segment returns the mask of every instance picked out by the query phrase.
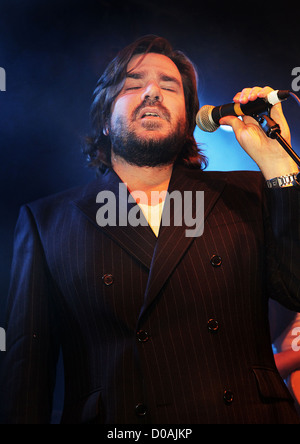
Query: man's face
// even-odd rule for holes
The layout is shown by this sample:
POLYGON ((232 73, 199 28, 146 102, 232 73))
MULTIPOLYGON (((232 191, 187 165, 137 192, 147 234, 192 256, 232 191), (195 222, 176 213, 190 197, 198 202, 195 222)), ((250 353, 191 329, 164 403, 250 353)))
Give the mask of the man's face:
POLYGON ((109 129, 114 152, 129 162, 141 166, 155 166, 161 164, 172 163, 180 151, 186 130, 186 115, 184 94, 181 76, 175 64, 166 56, 154 53, 149 53, 145 55, 135 55, 128 64, 127 75, 123 88, 113 104, 109 129))

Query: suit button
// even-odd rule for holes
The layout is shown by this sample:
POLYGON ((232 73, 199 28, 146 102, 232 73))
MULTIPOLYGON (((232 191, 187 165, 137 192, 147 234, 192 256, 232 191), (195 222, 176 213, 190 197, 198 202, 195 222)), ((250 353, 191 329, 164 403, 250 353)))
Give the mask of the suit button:
POLYGON ((233 393, 231 390, 224 390, 223 398, 225 403, 227 404, 231 404, 232 403, 234 398, 233 393))
POLYGON ((207 324, 208 330, 212 333, 213 333, 217 332, 219 328, 219 324, 217 320, 213 319, 209 319, 208 323, 207 324))
POLYGON ((137 333, 137 337, 140 343, 141 342, 147 342, 149 339, 149 335, 146 331, 142 330, 139 330, 137 333))
POLYGON ((114 280, 114 278, 112 274, 105 274, 102 278, 103 283, 107 286, 111 286, 113 284, 114 280))
POLYGON ((147 412, 147 406, 141 403, 140 403, 136 405, 135 410, 136 415, 140 417, 145 416, 147 412))
POLYGON ((222 263, 222 259, 221 256, 215 254, 211 257, 210 261, 212 266, 215 267, 220 267, 222 263))

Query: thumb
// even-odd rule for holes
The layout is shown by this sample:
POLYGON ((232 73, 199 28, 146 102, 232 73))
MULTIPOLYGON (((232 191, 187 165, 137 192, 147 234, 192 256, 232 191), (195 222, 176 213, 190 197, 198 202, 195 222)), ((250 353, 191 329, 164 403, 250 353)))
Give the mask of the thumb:
POLYGON ((227 117, 222 117, 219 122, 221 124, 219 125, 224 125, 231 126, 233 130, 236 134, 243 130, 245 127, 245 126, 244 122, 237 117, 235 116, 225 116, 227 117))

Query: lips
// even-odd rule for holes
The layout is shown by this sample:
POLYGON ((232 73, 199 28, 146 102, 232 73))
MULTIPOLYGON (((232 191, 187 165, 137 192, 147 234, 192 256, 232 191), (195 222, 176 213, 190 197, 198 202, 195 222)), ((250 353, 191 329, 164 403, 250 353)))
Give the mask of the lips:
POLYGON ((152 113, 148 112, 144 114, 143 114, 141 118, 144 119, 142 118, 149 117, 161 117, 156 113, 152 113))
POLYGON ((168 122, 171 122, 171 116, 169 111, 164 105, 155 103, 156 104, 144 103, 147 101, 145 101, 139 105, 135 110, 133 113, 132 118, 134 120, 142 120, 144 119, 149 120, 162 119, 168 122))
POLYGON ((147 107, 142 109, 141 109, 138 114, 137 118, 141 119, 146 118, 162 118, 164 117, 161 111, 156 108, 151 107, 147 107))

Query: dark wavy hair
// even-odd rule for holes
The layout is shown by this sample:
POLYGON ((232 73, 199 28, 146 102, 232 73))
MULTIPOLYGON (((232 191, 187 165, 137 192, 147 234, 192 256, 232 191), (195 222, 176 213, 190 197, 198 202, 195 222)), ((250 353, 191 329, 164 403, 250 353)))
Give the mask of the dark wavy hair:
POLYGON ((111 144, 109 135, 105 135, 105 129, 110 119, 112 105, 122 89, 126 78, 127 66, 132 57, 137 54, 158 53, 166 56, 174 62, 178 69, 182 78, 185 100, 187 121, 186 140, 178 157, 176 162, 194 168, 206 168, 207 164, 207 160, 196 143, 194 136, 195 122, 196 115, 199 109, 199 102, 197 92, 197 73, 193 64, 185 54, 178 50, 174 50, 169 42, 164 38, 153 35, 147 35, 140 38, 120 51, 116 57, 110 62, 103 74, 100 78, 95 89, 91 109, 91 115, 92 131, 91 135, 87 137, 83 151, 87 158, 88 165, 97 169, 102 172, 111 167, 111 144))

